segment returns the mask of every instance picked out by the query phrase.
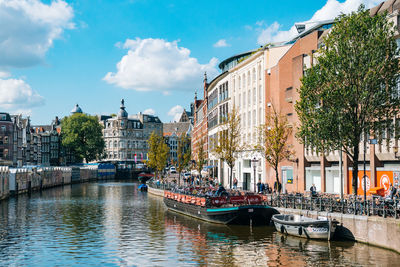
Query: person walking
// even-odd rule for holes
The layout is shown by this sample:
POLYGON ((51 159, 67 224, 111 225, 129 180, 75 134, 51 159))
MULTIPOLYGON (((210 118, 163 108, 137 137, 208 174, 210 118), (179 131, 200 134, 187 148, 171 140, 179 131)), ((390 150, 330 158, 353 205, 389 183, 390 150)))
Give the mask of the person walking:
POLYGON ((313 197, 316 197, 317 195, 316 187, 315 184, 311 184, 313 185, 310 187, 311 196, 313 197))
POLYGON ((233 189, 237 189, 238 179, 237 181, 236 176, 233 181, 233 189))

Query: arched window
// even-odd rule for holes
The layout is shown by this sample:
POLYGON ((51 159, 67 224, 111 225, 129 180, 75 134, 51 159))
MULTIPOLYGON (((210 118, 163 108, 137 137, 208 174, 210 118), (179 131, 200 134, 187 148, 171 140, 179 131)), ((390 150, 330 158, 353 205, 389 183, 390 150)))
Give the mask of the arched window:
POLYGON ((114 148, 117 148, 118 146, 116 139, 114 142, 114 148))

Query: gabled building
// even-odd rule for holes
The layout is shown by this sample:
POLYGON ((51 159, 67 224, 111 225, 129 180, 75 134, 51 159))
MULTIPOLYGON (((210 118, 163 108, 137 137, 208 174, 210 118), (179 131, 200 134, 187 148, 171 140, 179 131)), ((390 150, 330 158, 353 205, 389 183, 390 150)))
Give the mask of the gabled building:
POLYGON ((148 147, 147 141, 153 131, 154 132, 162 137, 162 124, 159 118, 156 116, 140 113, 129 117, 124 104, 124 100, 122 98, 120 109, 116 117, 106 116, 99 116, 100 123, 104 126, 103 135, 106 145, 105 150, 106 156, 104 160, 108 161, 125 162, 133 164, 140 163, 147 159, 148 147))
POLYGON ((181 135, 185 135, 189 138, 190 138, 192 129, 192 126, 189 120, 188 122, 182 122, 164 123, 163 126, 163 135, 165 142, 168 146, 170 150, 169 151, 169 157, 168 159, 169 165, 173 165, 177 162, 178 158, 178 148, 181 135))

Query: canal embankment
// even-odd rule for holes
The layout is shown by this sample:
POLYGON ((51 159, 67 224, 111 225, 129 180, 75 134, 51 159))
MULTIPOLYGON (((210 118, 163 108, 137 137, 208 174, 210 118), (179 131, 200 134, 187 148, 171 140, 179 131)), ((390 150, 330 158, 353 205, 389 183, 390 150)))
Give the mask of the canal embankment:
POLYGON ((340 240, 346 239, 364 243, 392 250, 400 254, 400 220, 392 218, 385 218, 377 216, 371 216, 347 214, 315 211, 287 208, 276 208, 281 214, 297 214, 313 218, 322 217, 338 221, 339 225, 334 236, 340 240))
MULTIPOLYGON (((296 214, 314 218, 321 217, 325 217, 329 219, 336 220, 339 222, 335 235, 336 240, 350 240, 359 242, 392 250, 400 254, 400 220, 393 218, 385 218, 378 216, 371 216, 347 214, 328 212, 314 211, 298 209, 275 207, 281 214, 296 214)), ((164 190, 151 187, 148 187, 148 194, 164 197, 164 190)))
POLYGON ((0 199, 5 199, 12 195, 16 195, 34 191, 38 191, 49 188, 77 183, 81 183, 96 180, 108 180, 115 179, 116 170, 114 165, 110 164, 99 164, 95 165, 78 166, 68 167, 46 167, 24 168, 18 168, 0 167, 0 199))

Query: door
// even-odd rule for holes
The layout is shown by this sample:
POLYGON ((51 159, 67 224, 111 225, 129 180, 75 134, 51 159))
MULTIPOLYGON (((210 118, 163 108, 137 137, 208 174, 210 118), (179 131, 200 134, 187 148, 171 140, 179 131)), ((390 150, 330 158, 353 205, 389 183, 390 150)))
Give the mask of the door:
POLYGON ((249 190, 250 188, 251 178, 250 173, 244 173, 243 176, 243 190, 249 190))

